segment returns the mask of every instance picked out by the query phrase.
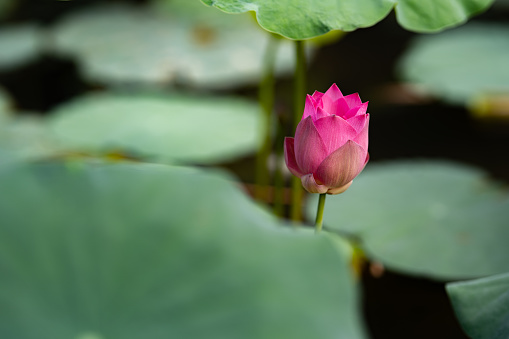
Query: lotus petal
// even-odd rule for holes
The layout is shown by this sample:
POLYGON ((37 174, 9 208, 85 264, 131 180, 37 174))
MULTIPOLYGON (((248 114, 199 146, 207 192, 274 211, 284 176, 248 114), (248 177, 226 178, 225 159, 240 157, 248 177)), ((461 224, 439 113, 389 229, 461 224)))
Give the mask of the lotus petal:
POLYGON ((364 114, 362 115, 358 115, 347 119, 347 122, 353 127, 354 127, 358 134, 362 130, 369 121, 369 114, 364 114))
POLYGON ((348 140, 343 146, 332 153, 326 158, 323 161, 314 173, 317 179, 325 185, 332 188, 344 186, 355 178, 363 168, 366 162, 366 157, 367 151, 361 146, 352 140, 348 140))
MULTIPOLYGON (((357 135, 353 140, 361 146, 366 150, 368 149, 368 140, 369 120, 369 114, 363 115, 367 118, 364 119, 366 120, 363 128, 359 131, 357 135)), ((350 120, 347 122, 350 122, 351 118, 350 120)))
MULTIPOLYGON (((337 107, 337 103, 338 99, 342 98, 343 96, 341 92, 335 84, 333 84, 325 93, 321 99, 323 104, 323 109, 327 111, 328 113, 333 114, 338 114, 339 112, 339 108, 337 107)), ((349 110, 348 106, 345 101, 345 109, 346 107, 345 113, 349 110)))
POLYGON ((285 137, 284 144, 284 152, 285 162, 287 167, 294 176, 301 177, 303 175, 297 163, 295 158, 294 143, 294 138, 290 137, 285 137))
POLYGON ((312 173, 301 177, 301 181, 304 188, 310 193, 318 193, 322 194, 327 192, 328 191, 328 187, 323 185, 318 184, 315 180, 312 173))
POLYGON ((368 105, 369 102, 366 102, 356 107, 351 108, 344 116, 345 119, 347 119, 351 118, 355 116, 362 115, 366 114, 368 105))
POLYGON ((335 102, 335 103, 333 108, 331 109, 335 112, 333 114, 340 116, 346 119, 346 117, 345 117, 350 110, 350 109, 347 102, 344 97, 340 98, 335 102))
POLYGON ((358 93, 355 93, 345 96, 344 97, 349 107, 350 108, 354 108, 361 105, 362 103, 358 93))
POLYGON ((312 97, 318 105, 319 104, 321 103, 322 96, 323 98, 324 93, 317 91, 315 91, 312 96, 312 97))
POLYGON ((333 195, 342 193, 346 191, 351 185, 353 181, 353 180, 351 181, 345 185, 337 188, 330 188, 327 192, 327 194, 333 195))
POLYGON ((298 166, 303 173, 313 173, 328 154, 327 149, 319 133, 312 120, 311 115, 305 119, 301 121, 297 127, 294 144, 296 160, 298 166))
POLYGON ((314 123, 321 137, 327 148, 329 154, 333 152, 345 144, 348 140, 352 140, 357 136, 357 131, 347 121, 340 117, 335 115, 329 115, 329 116, 319 119, 314 123))
POLYGON ((315 122, 320 119, 325 117, 330 116, 330 114, 321 108, 319 106, 316 111, 316 115, 314 120, 315 122))
POLYGON ((343 95, 335 83, 324 93, 324 95, 322 98, 322 100, 326 99, 331 101, 333 102, 340 98, 341 97, 343 97, 343 95))
POLYGON ((306 98, 304 112, 301 120, 303 120, 309 116, 311 116, 313 120, 316 120, 316 101, 309 95, 308 94, 306 98))

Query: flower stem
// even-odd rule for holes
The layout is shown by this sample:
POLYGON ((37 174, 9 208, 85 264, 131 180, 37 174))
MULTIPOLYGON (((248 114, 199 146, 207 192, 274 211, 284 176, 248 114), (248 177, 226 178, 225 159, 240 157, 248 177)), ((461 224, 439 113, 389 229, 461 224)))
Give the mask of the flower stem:
POLYGON ((323 223, 323 217, 325 202, 326 197, 326 193, 322 193, 324 194, 320 194, 318 204, 316 219, 315 224, 315 232, 318 233, 321 231, 323 223))
POLYGON ((255 198, 259 200, 265 200, 267 197, 267 186, 269 182, 269 176, 267 167, 267 163, 271 150, 272 140, 271 136, 272 132, 272 114, 274 103, 275 91, 274 68, 278 44, 278 39, 273 37, 270 33, 265 52, 263 75, 259 87, 259 99, 263 124, 263 137, 262 144, 258 152, 256 162, 256 175, 255 198))
MULTIPOLYGON (((296 50, 296 66, 294 76, 295 85, 294 90, 294 109, 293 130, 295 131, 303 113, 306 94, 306 63, 305 56, 304 41, 295 41, 296 50)), ((292 193, 290 217, 294 221, 300 221, 302 217, 302 206, 303 190, 300 178, 292 176, 292 193)))

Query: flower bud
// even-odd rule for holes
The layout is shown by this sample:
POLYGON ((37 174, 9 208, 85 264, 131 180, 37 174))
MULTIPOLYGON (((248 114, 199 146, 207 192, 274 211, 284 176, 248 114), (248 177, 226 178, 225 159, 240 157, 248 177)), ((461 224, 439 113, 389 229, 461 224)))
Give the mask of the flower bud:
POLYGON ((307 95, 304 112, 301 120, 296 129, 295 138, 286 137, 284 147, 285 161, 290 172, 301 179, 303 187, 310 193, 319 193, 338 194, 343 192, 350 186, 352 181, 362 170, 368 161, 368 137, 369 115, 367 111, 368 102, 363 103, 357 93, 344 96, 334 83, 325 93, 316 91, 312 96, 307 95))

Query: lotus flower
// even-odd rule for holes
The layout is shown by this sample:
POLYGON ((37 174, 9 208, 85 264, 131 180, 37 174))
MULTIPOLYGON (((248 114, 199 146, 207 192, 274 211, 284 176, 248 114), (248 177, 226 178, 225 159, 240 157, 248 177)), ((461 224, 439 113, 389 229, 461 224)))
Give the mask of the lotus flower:
POLYGON ((362 170, 369 159, 368 150, 368 136, 369 114, 366 113, 368 102, 363 103, 357 93, 344 96, 334 83, 325 93, 315 91, 312 96, 307 95, 304 112, 301 120, 296 129, 295 138, 287 137, 284 145, 285 161, 290 172, 301 179, 303 187, 310 193, 319 193, 338 194, 343 192, 351 185, 352 181, 362 170))

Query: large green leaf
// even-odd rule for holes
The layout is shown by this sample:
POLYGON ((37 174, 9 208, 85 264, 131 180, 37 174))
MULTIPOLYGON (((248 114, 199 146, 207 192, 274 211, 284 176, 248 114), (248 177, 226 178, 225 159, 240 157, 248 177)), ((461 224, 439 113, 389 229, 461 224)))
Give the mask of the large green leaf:
POLYGON ((489 8, 495 0, 429 0, 425 1, 419 0, 401 0, 396 2, 395 10, 398 22, 405 28, 412 31, 426 33, 435 32, 462 24, 466 22, 468 18, 489 8))
POLYGON ((505 339, 509 337, 509 274, 505 274, 464 282, 451 283, 447 285, 447 291, 457 316, 463 328, 470 337, 474 339, 505 339))
MULTIPOLYGON (((509 197, 495 185, 486 180, 486 174, 479 170, 450 163, 432 162, 396 162, 383 165, 371 165, 358 177, 344 194, 328 197, 325 206, 324 225, 331 229, 341 231, 356 237, 370 258, 381 262, 392 269, 412 274, 428 276, 441 279, 453 279, 484 276, 509 271, 509 247, 507 241, 509 234, 509 197)), ((309 202, 307 211, 310 219, 316 214, 316 197, 309 202)))
POLYGON ((403 78, 423 86, 434 95, 453 103, 466 104, 480 95, 489 94, 509 93, 509 69, 507 61, 509 57, 509 44, 507 38, 509 34, 509 26, 497 24, 477 24, 472 24, 447 32, 432 36, 417 37, 413 44, 401 61, 399 67, 403 78))
MULTIPOLYGON (((270 36, 260 29, 247 16, 237 17, 212 11, 197 0, 162 3, 157 11, 141 7, 115 6, 102 6, 89 8, 66 16, 54 28, 54 48, 57 52, 73 56, 78 60, 84 75, 88 80, 110 85, 135 84, 162 84, 176 82, 194 86, 229 88, 242 84, 256 83, 260 79, 264 50, 270 36), (169 16, 160 12, 170 12, 169 16)), ((277 72, 291 72, 294 62, 293 47, 289 41, 281 41, 276 64, 277 72)))
POLYGON ((99 152, 108 152, 117 151, 129 153, 146 159, 158 161, 176 161, 190 163, 208 163, 226 160, 252 151, 257 147, 261 134, 257 104, 239 99, 225 98, 148 95, 110 94, 97 94, 79 98, 56 109, 49 122, 55 138, 61 142, 62 146, 74 151, 99 152))
POLYGON ((5 26, 0 29, 0 70, 6 70, 17 67, 34 60, 41 54, 43 45, 43 34, 41 28, 35 25, 29 24, 19 24, 21 25, 5 26))
POLYGON ((277 224, 275 218, 262 211, 223 176, 193 169, 144 164, 96 164, 71 163, 67 165, 48 164, 0 167, 0 289, 0 337, 21 339, 60 338, 156 339, 161 338, 268 338, 280 339, 337 338, 353 339, 362 337, 358 314, 356 289, 344 251, 327 235, 315 236, 311 230, 297 230, 277 224))
POLYGON ((391 10, 395 8, 398 21, 406 29, 419 32, 435 32, 464 22, 472 15, 485 10, 494 0, 399 0, 299 0, 201 0, 206 4, 211 5, 229 13, 239 13, 249 11, 255 11, 260 25, 269 31, 277 33, 292 39, 305 39, 324 34, 335 29, 350 31, 360 28, 371 26, 382 20, 391 10))

